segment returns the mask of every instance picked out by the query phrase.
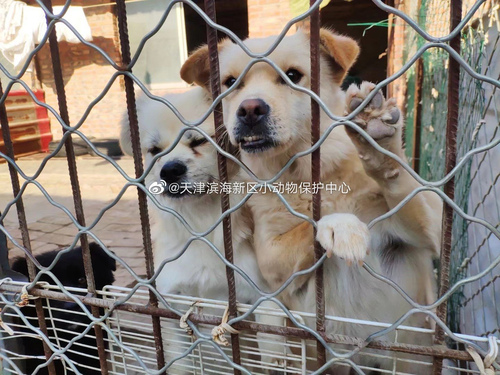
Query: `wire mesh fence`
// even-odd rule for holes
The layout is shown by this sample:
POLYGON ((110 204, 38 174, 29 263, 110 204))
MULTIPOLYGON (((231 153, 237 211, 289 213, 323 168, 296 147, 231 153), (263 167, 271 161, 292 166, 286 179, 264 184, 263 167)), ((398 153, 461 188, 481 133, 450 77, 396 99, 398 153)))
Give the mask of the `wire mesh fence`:
MULTIPOLYGON (((412 86, 408 91, 408 102, 412 104, 417 89, 421 91, 420 108, 409 108, 408 127, 413 125, 413 117, 417 110, 421 112, 419 155, 419 173, 427 179, 438 179, 444 177, 445 131, 445 122, 447 110, 447 55, 443 50, 429 50, 423 57, 423 76, 420 88, 414 88, 414 82, 417 78, 414 73, 410 79, 412 86)), ((475 147, 493 142, 497 133, 499 121, 495 95, 496 89, 476 80, 461 68, 460 77, 460 101, 459 124, 457 136, 457 155, 459 159, 475 147)), ((456 203, 466 212, 474 216, 487 219, 493 226, 498 227, 498 216, 497 181, 500 174, 497 151, 493 148, 491 153, 476 156, 469 160, 456 175, 455 184, 456 203)), ((498 270, 494 270, 479 281, 463 287, 450 297, 448 322, 454 331, 488 336, 498 331, 498 309, 493 307, 498 296, 498 287, 494 284, 498 277, 498 270), (474 307, 470 304, 477 298, 474 307), (488 293, 482 293, 488 288, 488 293)), ((498 4, 492 1, 476 12, 469 23, 461 32, 461 56, 477 72, 498 80, 496 47, 498 43, 498 4)), ((490 234, 458 215, 454 215, 450 282, 455 283, 474 274, 498 254, 498 244, 490 234)), ((419 25, 432 35, 444 36, 449 28, 449 20, 446 14, 450 3, 441 1, 423 1, 418 14, 419 25)), ((424 45, 423 39, 409 31, 407 36, 408 44, 424 45)), ((464 13, 470 10, 473 2, 464 2, 464 13)))
MULTIPOLYGON (((6 373, 22 373, 31 364, 31 373, 152 373, 297 373, 321 373, 338 364, 337 372, 371 373, 406 373, 446 372, 481 373, 498 371, 498 310, 495 288, 500 260, 498 241, 500 237, 497 193, 498 167, 498 101, 495 88, 500 87, 496 50, 498 27, 493 21, 499 5, 479 0, 462 10, 459 3, 423 1, 421 11, 425 16, 416 22, 402 12, 377 0, 373 4, 402 19, 418 36, 417 48, 402 69, 376 86, 348 116, 331 108, 324 102, 324 88, 320 84, 320 55, 319 1, 311 2, 311 9, 291 21, 263 53, 253 51, 228 29, 216 24, 215 1, 205 0, 205 12, 191 0, 171 1, 166 5, 162 19, 144 36, 134 55, 130 51, 125 1, 117 0, 115 8, 121 47, 121 60, 118 64, 105 51, 81 37, 67 20, 61 18, 71 4, 67 1, 60 14, 54 14, 50 0, 37 2, 46 14, 48 30, 17 76, 0 64, 0 69, 11 81, 0 90, 0 115, 5 151, 0 154, 8 163, 14 197, 2 210, 1 220, 16 205, 22 237, 21 244, 1 225, 9 241, 26 254, 30 283, 12 281, 13 275, 2 262, 2 348, 0 355, 6 373), (274 293, 262 289, 233 261, 234 245, 230 216, 242 209, 253 194, 247 193, 238 204, 231 203, 228 191, 220 195, 221 210, 209 227, 197 231, 174 209, 164 206, 145 184, 157 160, 174 151, 184 135, 192 131, 202 135, 217 151, 218 180, 226 184, 234 163, 247 173, 259 188, 276 182, 300 156, 311 155, 311 183, 321 182, 320 147, 333 129, 343 124, 360 133, 377 152, 395 160, 419 185, 391 209, 370 221, 369 228, 397 213, 418 193, 429 189, 446 202, 439 297, 424 304, 416 302, 396 282, 368 262, 359 267, 359 276, 385 287, 407 303, 406 313, 394 321, 384 322, 356 317, 330 315, 331 301, 324 288, 332 275, 326 255, 316 242, 314 263, 284 279, 274 293), (226 140, 223 100, 236 91, 256 63, 266 63, 279 74, 279 78, 297 92, 306 93, 311 99, 311 146, 291 158, 276 175, 263 180, 242 164, 226 140), (209 64, 208 88, 213 98, 200 116, 190 119, 165 97, 154 96, 132 72, 144 45, 159 31, 173 7, 179 3, 193 8, 207 24, 209 64), (410 69, 420 56, 424 62, 421 91, 421 120, 419 177, 399 156, 381 147, 355 120, 381 89, 410 69), (58 148, 44 158, 37 172, 28 176, 16 163, 4 101, 14 84, 21 84, 37 104, 48 109, 65 130, 58 148), (83 44, 98 52, 116 71, 79 120, 70 124, 55 25, 63 22, 83 44), (116 161, 99 151, 80 129, 93 107, 103 99, 113 83, 123 76, 136 176, 128 176, 116 161), (172 265, 196 242, 204 243, 226 269, 228 300, 224 301, 161 293, 157 288, 162 270, 172 265), (73 241, 46 267, 33 257, 22 194, 30 184, 35 185, 50 202, 70 218, 78 232, 73 241), (106 211, 112 210, 128 188, 137 188, 147 276, 141 277, 121 258, 110 251, 93 231, 106 211), (90 224, 85 220, 73 144, 78 136, 100 157, 113 165, 126 181, 117 197, 90 224), (173 113, 183 125, 169 147, 158 151, 144 166, 141 151, 141 114, 137 112, 134 87, 173 113), (301 87, 271 56, 295 23, 311 16, 309 34, 311 85, 301 87), (172 216, 190 233, 177 256, 156 261, 150 231, 149 210, 172 216), (66 151, 76 213, 53 200, 37 179, 46 164, 63 146, 66 151), (39 49, 49 43, 59 107, 55 108, 39 101, 23 78, 27 68, 39 49), (225 34, 250 57, 249 63, 226 91, 222 91, 218 59, 218 34, 225 34), (94 254, 89 239, 96 242, 106 254, 132 274, 136 284, 133 288, 100 285, 93 264, 94 254), (64 286, 54 273, 56 262, 81 243, 86 289, 64 286), (289 300, 282 300, 285 289, 304 276, 313 281, 315 311, 298 311, 289 300), (237 302, 239 279, 252 286, 257 296, 249 305, 237 302), (42 344, 40 352, 29 356, 19 350, 19 339, 32 339, 42 344), (434 322, 437 328, 406 325, 406 318, 423 313, 427 322, 434 322), (404 341, 405 334, 425 337, 428 345, 404 341), (215 230, 223 239, 219 249, 209 237, 215 230), (320 129, 320 118, 326 116, 331 124, 326 131, 320 129), (364 327, 368 337, 360 338, 348 332, 358 332, 364 327), (453 79, 452 66, 460 69, 460 80, 453 79), (456 139, 458 147, 450 146, 447 134, 456 139), (459 101, 446 101, 460 92, 459 101), (39 282, 47 275, 52 285, 39 282), (464 14, 450 23, 450 15, 464 14), (226 348, 224 334, 232 336, 226 348), (202 125, 210 121, 210 130, 202 125), (449 346, 442 345, 445 336, 449 346)), ((321 218, 321 194, 311 193, 311 217, 298 213, 281 192, 273 190, 288 211, 318 230, 316 222, 321 218)))

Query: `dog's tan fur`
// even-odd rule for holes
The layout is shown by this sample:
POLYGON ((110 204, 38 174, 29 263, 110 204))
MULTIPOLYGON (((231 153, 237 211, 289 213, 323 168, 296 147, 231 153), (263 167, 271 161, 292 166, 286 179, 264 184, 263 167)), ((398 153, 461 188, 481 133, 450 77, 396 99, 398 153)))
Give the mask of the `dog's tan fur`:
MULTIPOLYGON (((432 257, 438 255, 441 226, 440 218, 441 200, 432 193, 421 192, 390 217, 368 229, 366 224, 396 206, 419 185, 399 164, 377 151, 358 134, 335 127, 321 147, 321 181, 325 184, 346 182, 352 190, 347 194, 329 194, 323 191, 321 210, 323 217, 318 223, 317 238, 330 256, 325 263, 326 314, 392 323, 409 309, 410 305, 390 286, 374 278, 356 264, 365 260, 377 271, 393 279, 418 303, 429 304, 435 297, 432 257)), ((261 99, 270 106, 267 130, 275 145, 257 152, 248 152, 242 147, 241 159, 259 178, 269 179, 279 172, 292 156, 310 147, 310 96, 283 84, 277 72, 265 62, 257 62, 247 73, 239 87, 223 100, 224 116, 230 140, 236 145, 241 127, 236 114, 241 103, 247 99, 261 99)), ((254 247, 262 274, 272 288, 277 288, 294 273, 312 266, 314 262, 312 225, 289 212, 275 193, 253 194, 248 203, 254 218, 254 247)), ((333 114, 342 116, 357 98, 365 99, 374 86, 368 83, 348 89, 347 94, 341 91, 340 84, 360 52, 355 40, 321 29, 321 99, 333 114)), ((381 145, 405 160, 401 139, 401 118, 390 124, 395 102, 379 96, 354 119, 381 145)), ((304 74, 297 85, 310 88, 309 36, 301 31, 283 40, 269 58, 285 72, 292 68, 304 74)), ((298 279, 280 296, 290 309, 314 311, 315 303, 314 277, 298 279)), ((228 82, 228 77, 238 77, 251 59, 237 46, 225 40, 219 45, 221 76, 221 84, 228 82)), ((206 86, 208 78, 208 52, 206 45, 195 52, 182 68, 181 75, 188 82, 206 86)), ((310 155, 296 159, 277 181, 298 183, 311 181, 310 155)), ((312 217, 312 194, 282 194, 296 212, 312 217)), ((365 338, 378 329, 330 322, 327 333, 339 333, 365 338)), ((246 45, 254 52, 266 52, 274 38, 246 40, 246 45)), ((320 124, 323 134, 331 124, 331 120, 322 110, 320 124)), ((422 317, 411 318, 411 324, 424 325, 422 317)), ((375 363, 383 368, 391 364, 375 363)), ((362 363, 375 364, 368 359, 362 363)))

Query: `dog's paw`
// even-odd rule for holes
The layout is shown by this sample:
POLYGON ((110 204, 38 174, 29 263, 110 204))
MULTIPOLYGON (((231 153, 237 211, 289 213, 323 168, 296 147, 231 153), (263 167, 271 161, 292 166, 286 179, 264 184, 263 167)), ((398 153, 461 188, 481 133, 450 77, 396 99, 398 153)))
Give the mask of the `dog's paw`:
MULTIPOLYGON (((380 90, 361 112, 353 118, 353 121, 367 133, 382 147, 404 158, 401 136, 401 130, 402 118, 401 113, 396 104, 395 98, 386 100, 380 90)), ((386 180, 394 180, 400 175, 400 169, 398 163, 391 158, 378 151, 373 147, 355 130, 346 125, 346 131, 356 148, 366 170, 369 175, 376 178, 382 178, 386 180)), ((368 82, 363 82, 359 87, 354 84, 349 87, 346 94, 346 112, 350 113, 356 110, 367 96, 374 90, 375 84, 368 82)))
MULTIPOLYGON (((393 137, 401 126, 401 113, 397 106, 394 98, 386 100, 380 90, 359 114, 353 118, 353 121, 363 129, 376 141, 380 143, 393 137)), ((364 100, 371 92, 375 88, 375 84, 365 81, 359 87, 353 83, 348 89, 346 95, 346 107, 347 113, 351 113, 359 107, 364 100)), ((346 127, 349 135, 357 141, 363 142, 364 140, 356 131, 349 127, 346 127)))
POLYGON ((356 262, 361 265, 369 251, 370 234, 367 225, 360 220, 355 215, 346 213, 338 213, 325 216, 318 221, 316 239, 326 251, 328 257, 334 255, 345 260, 349 266, 356 262))

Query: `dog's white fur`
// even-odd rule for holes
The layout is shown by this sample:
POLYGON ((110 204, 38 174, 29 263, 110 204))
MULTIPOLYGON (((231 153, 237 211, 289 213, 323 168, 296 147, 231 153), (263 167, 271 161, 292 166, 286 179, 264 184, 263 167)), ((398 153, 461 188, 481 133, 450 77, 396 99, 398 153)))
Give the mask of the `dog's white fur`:
MULTIPOLYGON (((352 189, 349 194, 329 194, 323 191, 321 212, 324 216, 318 223, 317 238, 331 257, 324 264, 326 314, 373 321, 393 323, 411 307, 391 286, 373 277, 355 263, 366 261, 377 272, 389 277, 397 283, 417 302, 427 304, 433 302, 435 292, 432 259, 439 251, 441 201, 433 194, 421 192, 396 213, 368 230, 367 223, 395 206, 419 184, 404 169, 355 135, 336 127, 321 146, 321 180, 325 185, 329 182, 340 184, 345 181, 352 189)), ((275 69, 263 62, 254 65, 243 79, 242 85, 226 97, 223 102, 226 125, 231 141, 238 145, 238 132, 243 130, 236 114, 242 102, 248 99, 262 99, 270 106, 270 116, 266 125, 269 137, 278 145, 258 152, 242 150, 241 159, 259 178, 268 179, 276 175, 293 155, 310 147, 310 97, 282 83, 275 69)), ((290 213, 275 194, 255 194, 249 201, 254 220, 254 245, 261 271, 273 290, 295 272, 309 267, 314 263, 312 226, 290 213)), ((321 99, 333 114, 342 115, 354 98, 365 98, 373 87, 365 83, 361 88, 351 87, 347 95, 340 89, 340 83, 357 56, 360 49, 352 39, 321 29, 321 99)), ((292 68, 300 71, 304 75, 297 84, 310 88, 309 36, 301 31, 283 40, 268 57, 285 72, 292 68)), ((401 143, 401 117, 393 127, 383 123, 383 129, 370 125, 372 120, 388 121, 394 108, 394 102, 382 100, 381 108, 366 109, 355 119, 384 147, 405 159, 401 143)), ((280 296, 290 309, 315 312, 315 283, 313 277, 298 280, 280 296)), ((219 46, 222 85, 231 77, 238 78, 251 58, 236 45, 224 40, 219 46)), ((191 56, 181 70, 182 78, 206 87, 208 50, 203 46, 191 56)), ((280 178, 280 182, 311 182, 311 157, 298 158, 280 178)), ((346 324, 329 322, 326 332, 365 338, 379 329, 358 324, 346 324)), ((312 194, 283 194, 291 207, 299 213, 312 216, 312 194)), ((274 41, 273 37, 264 39, 250 39, 244 42, 254 52, 265 52, 274 41)), ((379 360, 354 358, 360 363, 391 369, 392 363, 379 360)), ((333 121, 321 110, 320 124, 322 135, 333 121)), ((409 323, 421 326, 425 324, 422 316, 413 316, 409 323)), ((415 343, 416 337, 405 338, 415 343)), ((347 370, 336 368, 337 374, 347 370)), ((399 334, 399 340, 406 340, 399 334)))
MULTIPOLYGON (((163 294, 177 294, 225 301, 228 297, 228 291, 225 265, 219 257, 205 242, 198 240, 192 241, 186 251, 182 253, 192 236, 183 223, 171 213, 163 211, 150 201, 149 204, 153 218, 152 233, 154 260, 156 271, 165 260, 175 260, 165 264, 156 281, 157 290, 163 294)), ((142 152, 146 167, 152 163, 153 156, 150 150, 156 147, 162 150, 173 147, 169 153, 157 159, 145 181, 146 187, 161 180, 160 172, 165 163, 172 160, 179 160, 188 167, 187 175, 190 182, 208 183, 218 180, 217 157, 215 149, 209 142, 194 148, 188 146, 193 138, 204 137, 195 130, 188 130, 177 145, 172 145, 184 126, 171 110, 162 103, 142 98, 137 105, 142 152)), ((164 195, 155 195, 160 205, 176 211, 195 232, 202 233, 208 230, 221 216, 220 196, 216 194, 192 195, 188 194, 180 198, 174 198, 164 195)), ((241 209, 231 215, 234 253, 234 263, 239 267, 258 285, 265 290, 266 285, 260 273, 250 241, 251 231, 251 222, 241 209)), ((210 102, 206 92, 200 88, 193 88, 185 93, 165 96, 188 121, 194 121, 200 119, 208 109, 210 102)), ((258 297, 257 291, 235 272, 236 279, 237 301, 243 303, 253 303, 258 297)), ((204 237, 224 255, 222 224, 220 224, 204 237)), ((123 121, 121 140, 121 147, 128 154, 132 154, 128 121, 123 121)), ((211 136, 214 134, 213 116, 199 126, 211 136)), ((230 178, 238 172, 234 163, 229 163, 230 178)), ((174 365, 168 372, 180 373, 182 371, 174 365)), ((232 204, 236 204, 240 197, 232 194, 232 204)), ((170 347, 166 354, 172 356, 172 351, 176 348, 170 347)), ((179 360, 179 365, 188 364, 188 360, 179 360)), ((172 336, 172 330, 164 334, 172 336)))

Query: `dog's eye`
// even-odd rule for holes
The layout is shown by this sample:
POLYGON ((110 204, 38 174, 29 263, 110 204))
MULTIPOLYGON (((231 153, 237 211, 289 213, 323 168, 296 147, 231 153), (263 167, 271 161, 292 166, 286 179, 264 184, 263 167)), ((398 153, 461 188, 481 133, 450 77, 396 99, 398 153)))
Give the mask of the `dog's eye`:
POLYGON ((236 78, 235 78, 232 76, 228 77, 224 82, 224 85, 229 88, 236 82, 236 78))
POLYGON ((162 151, 161 148, 157 147, 158 146, 154 146, 149 149, 148 148, 148 152, 152 154, 154 156, 161 152, 162 151))
POLYGON ((78 284, 83 287, 86 287, 87 284, 86 279, 85 277, 82 277, 78 279, 78 284))
POLYGON ((195 148, 208 142, 208 141, 205 137, 201 137, 203 138, 192 139, 189 144, 190 149, 191 148, 195 148))
POLYGON ((303 75, 302 73, 297 70, 292 68, 292 69, 287 70, 286 74, 289 79, 295 84, 297 84, 302 79, 303 75))

